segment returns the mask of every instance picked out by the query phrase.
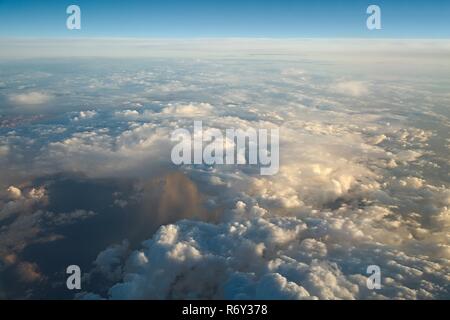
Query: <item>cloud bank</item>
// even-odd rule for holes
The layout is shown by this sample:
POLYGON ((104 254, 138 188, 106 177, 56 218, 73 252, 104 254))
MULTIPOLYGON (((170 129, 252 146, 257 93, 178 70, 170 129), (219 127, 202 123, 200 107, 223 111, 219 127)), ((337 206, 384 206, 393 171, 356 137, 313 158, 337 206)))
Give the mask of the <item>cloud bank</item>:
MULTIPOLYGON (((450 95, 442 88, 449 82, 448 41, 412 42, 406 50, 395 40, 377 42, 377 52, 371 52, 370 42, 351 43, 338 41, 324 44, 293 40, 279 41, 257 40, 208 43, 199 41, 182 59, 171 59, 170 53, 163 62, 153 56, 132 60, 79 60, 80 71, 67 78, 52 67, 30 79, 19 73, 6 78, 2 99, 23 95, 22 90, 13 90, 17 84, 52 96, 62 107, 56 112, 25 115, 5 114, 1 119, 0 149, 2 172, 0 203, 0 253, 3 271, 16 270, 24 282, 57 284, 41 264, 23 257, 24 250, 32 244, 59 241, 60 227, 99 217, 104 224, 121 214, 130 221, 139 215, 131 234, 110 235, 101 251, 90 254, 91 270, 86 269, 85 290, 78 298, 152 299, 427 299, 448 298, 450 290, 450 220, 449 147, 447 134, 450 124, 445 106, 450 103, 450 95), (276 176, 264 177, 252 166, 174 166, 170 160, 170 133, 179 128, 191 129, 195 120, 201 120, 205 129, 280 128, 280 171, 276 176), (85 206, 59 211, 47 209, 47 186, 35 182, 61 173, 82 176, 85 180, 118 179, 121 188, 98 187, 95 192, 102 200, 103 215, 92 209, 98 203, 84 203, 82 196, 70 199, 85 206), (368 290, 366 283, 368 265, 379 265, 382 273, 382 290, 368 290)), ((177 55, 188 43, 136 42, 141 46, 140 57, 156 46, 160 56, 167 52, 177 55)), ((38 101, 38 97, 22 96, 22 101, 38 101)))

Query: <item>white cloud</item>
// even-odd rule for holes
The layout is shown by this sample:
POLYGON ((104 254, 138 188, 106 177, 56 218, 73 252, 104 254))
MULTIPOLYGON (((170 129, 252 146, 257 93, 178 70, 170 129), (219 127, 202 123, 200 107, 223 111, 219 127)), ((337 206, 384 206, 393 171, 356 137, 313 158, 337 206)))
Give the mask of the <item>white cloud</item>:
POLYGON ((366 83, 357 81, 343 81, 345 82, 340 82, 333 85, 332 90, 337 93, 354 97, 358 97, 366 95, 369 93, 369 89, 366 83))
POLYGON ((42 92, 33 91, 33 92, 24 93, 20 94, 14 94, 9 96, 9 100, 15 104, 19 105, 28 106, 41 105, 46 103, 52 100, 53 96, 49 94, 42 92))
POLYGON ((55 227, 67 225, 90 218, 96 214, 92 211, 78 210, 70 212, 55 213, 44 210, 48 203, 47 193, 44 187, 25 187, 21 189, 11 186, 6 191, 6 199, 0 192, 0 223, 3 223, 0 234, 0 273, 3 272, 3 263, 7 265, 15 265, 20 278, 27 282, 34 282, 45 278, 41 275, 36 264, 21 260, 20 255, 21 251, 31 244, 48 242, 57 240, 62 237, 52 231, 56 228, 55 227), (6 219, 10 219, 9 223, 6 219))
POLYGON ((14 186, 9 186, 6 191, 7 199, 0 199, 0 221, 14 214, 18 214, 25 213, 32 211, 35 205, 42 203, 46 203, 47 199, 46 192, 45 188, 42 187, 38 188, 27 188, 27 190, 22 190, 14 186))
POLYGON ((120 118, 120 117, 132 119, 137 119, 140 115, 140 113, 136 110, 124 110, 122 111, 117 111, 115 112, 115 116, 120 118))
POLYGON ((191 117, 202 116, 210 114, 213 110, 213 106, 207 103, 199 103, 197 104, 193 103, 185 104, 174 105, 170 104, 161 111, 161 113, 179 116, 191 117))
MULTIPOLYGON (((110 288, 110 298, 119 299, 165 298, 224 299, 348 299, 379 297, 404 298, 405 291, 397 289, 403 287, 408 292, 413 292, 408 286, 419 286, 421 290, 408 298, 423 298, 443 293, 439 287, 431 283, 417 282, 417 277, 445 280, 450 267, 407 256, 378 243, 389 243, 385 237, 395 238, 379 224, 385 223, 387 228, 395 230, 395 223, 387 221, 385 217, 388 212, 376 213, 376 207, 371 213, 359 212, 324 213, 313 220, 307 218, 274 216, 258 207, 247 208, 243 203, 238 203, 231 214, 233 218, 228 222, 215 225, 185 220, 176 224, 162 227, 153 238, 145 242, 142 249, 129 254, 123 270, 123 280, 110 288), (358 260, 369 254, 380 264, 385 276, 397 279, 377 292, 367 290, 358 260), (339 252, 353 246, 353 254, 339 258, 339 252), (397 274, 402 274, 404 278, 398 278, 397 274)), ((402 227, 397 227, 397 237, 408 237, 402 234, 402 227)), ((108 255, 109 249, 98 257, 108 255)))
POLYGON ((6 156, 8 155, 10 150, 9 151, 9 146, 7 145, 0 145, 0 156, 6 156))
POLYGON ((98 114, 97 111, 93 110, 89 110, 85 111, 80 111, 78 115, 79 116, 74 117, 73 120, 73 121, 77 121, 87 119, 91 119, 95 117, 98 114))
MULTIPOLYGON (((254 176, 249 172, 218 167, 208 171, 198 168, 185 168, 188 174, 202 183, 203 188, 222 188, 214 197, 213 206, 229 206, 232 202, 235 207, 226 209, 217 225, 187 220, 161 227, 155 236, 143 243, 143 248, 126 255, 120 267, 121 274, 114 272, 117 283, 111 286, 108 297, 121 299, 136 298, 203 298, 250 299, 255 298, 294 299, 330 299, 405 298, 420 299, 446 296, 446 290, 438 284, 445 282, 450 265, 447 261, 449 252, 445 237, 448 230, 448 189, 431 186, 424 180, 413 176, 390 180, 383 175, 391 168, 386 164, 396 160, 405 171, 423 152, 409 152, 403 149, 415 146, 424 147, 429 135, 415 134, 414 128, 400 134, 404 137, 425 137, 420 139, 406 138, 397 145, 388 138, 397 136, 400 132, 395 128, 386 129, 371 124, 372 119, 361 120, 360 126, 355 127, 336 117, 333 124, 320 122, 290 121, 283 126, 282 145, 288 152, 282 153, 280 174, 272 177, 254 176), (379 264, 388 280, 383 290, 375 292, 366 288, 365 268, 372 263, 379 264), (411 212, 425 212, 429 209, 435 223, 433 233, 427 223, 411 212), (420 271, 420 282, 412 269, 420 271), (421 252, 422 258, 415 258, 416 252, 421 252), (430 202, 436 207, 430 209, 430 202)), ((247 126, 250 122, 234 117, 213 120, 211 126, 222 125, 247 126)), ((132 131, 118 140, 124 142, 135 135, 132 131)), ((134 137, 125 145, 133 145, 134 137)))
POLYGON ((129 129, 116 136, 112 135, 108 129, 103 128, 91 131, 79 132, 60 141, 51 143, 47 146, 47 150, 38 158, 40 170, 45 170, 50 173, 59 170, 77 172, 83 172, 91 176, 121 176, 125 174, 138 175, 144 171, 151 172, 150 168, 156 168, 167 162, 167 155, 170 155, 170 145, 171 147, 169 128, 159 128, 156 124, 146 123, 142 124, 131 124, 129 129))
POLYGON ((11 198, 15 199, 19 199, 22 195, 22 193, 20 189, 16 187, 12 186, 10 186, 7 190, 11 198))
MULTIPOLYGON (((438 117, 436 106, 446 105, 449 98, 411 84, 410 67, 406 63, 398 65, 395 57, 381 55, 394 79, 387 81, 342 81, 342 76, 335 76, 334 64, 326 64, 334 71, 326 74, 317 71, 314 63, 304 64, 276 59, 271 61, 269 71, 261 67, 261 61, 246 60, 245 64, 231 60, 199 61, 195 69, 189 64, 166 64, 161 75, 154 67, 135 74, 104 73, 111 79, 94 88, 121 88, 126 83, 142 89, 139 94, 117 91, 125 101, 143 101, 138 105, 124 103, 126 110, 102 110, 107 121, 70 123, 66 134, 59 136, 54 130, 35 131, 29 140, 19 140, 16 132, 1 140, 13 150, 8 156, 30 155, 29 146, 39 146, 36 157, 27 157, 26 172, 35 175, 69 171, 85 174, 89 177, 132 177, 145 180, 150 174, 164 176, 155 185, 173 190, 168 196, 161 197, 161 207, 149 207, 160 230, 140 246, 132 249, 127 242, 109 248, 99 254, 95 262, 95 272, 103 273, 110 282, 108 298, 217 298, 355 299, 360 298, 421 299, 449 297, 450 249, 448 237, 450 225, 447 153, 436 147, 447 124, 445 116, 438 117), (270 177, 261 177, 249 166, 189 166, 174 168, 170 161, 170 134, 174 129, 191 127, 196 117, 202 118, 205 128, 263 128, 280 127, 281 143, 280 174, 270 177), (370 264, 380 265, 383 277, 383 289, 375 292, 367 289, 365 269, 370 264), (419 128, 421 121, 414 122, 416 115, 432 117, 433 126, 419 128), (363 98, 373 92, 381 92, 375 109, 372 102, 363 98), (46 138, 42 140, 36 132, 49 132, 46 138), (174 170, 179 172, 167 178, 166 172, 174 170), (403 68, 409 71, 404 74, 396 73, 403 68), (192 76, 201 69, 201 77, 192 76), (185 101, 212 101, 203 103, 185 101)), ((51 214, 36 213, 34 199, 40 199, 40 193, 20 186, 21 193, 6 190, 0 204, 0 218, 26 211, 31 217, 19 221, 10 229, 21 235, 38 219, 57 217, 51 214)), ((304 44, 275 42, 289 58, 295 57, 304 44)), ((440 58, 429 62, 428 75, 446 71, 449 64, 440 58)), ((61 215, 62 221, 88 218, 93 214, 88 211, 61 215)), ((117 196, 113 204, 133 210, 129 197, 117 196)), ((335 43, 326 43, 331 52, 345 50, 335 43)), ((362 60, 371 60, 362 54, 354 63, 363 68, 362 60)), ((382 47, 392 51, 399 42, 393 41, 382 47)), ((429 49, 421 43, 415 54, 420 55, 429 49)), ((254 42, 268 53, 267 42, 254 42)), ((334 55, 328 51, 312 62, 334 55)), ((236 40, 235 46, 246 52, 242 42, 236 40)), ((448 44, 440 43, 437 47, 448 51, 448 44)), ((350 70, 346 64, 337 66, 339 70, 350 70)), ((144 187, 135 192, 149 196, 144 187)), ((19 239, 12 233, 7 233, 12 240, 19 239)), ((84 297, 95 298, 99 295, 89 294, 84 297)))

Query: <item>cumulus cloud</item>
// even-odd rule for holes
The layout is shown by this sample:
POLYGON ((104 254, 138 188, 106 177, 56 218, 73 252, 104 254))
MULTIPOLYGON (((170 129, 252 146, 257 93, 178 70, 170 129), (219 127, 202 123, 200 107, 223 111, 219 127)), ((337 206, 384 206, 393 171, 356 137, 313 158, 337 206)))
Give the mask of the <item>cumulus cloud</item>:
POLYGON ((47 202, 47 198, 45 188, 40 187, 36 188, 32 187, 27 189, 23 191, 19 188, 14 186, 9 186, 6 191, 6 198, 0 198, 0 221, 9 217, 14 214, 27 213, 41 203, 44 204, 47 202))
MULTIPOLYGON (((189 212, 199 212, 193 207, 176 219, 189 219, 161 227, 154 237, 144 242, 142 248, 121 256, 122 264, 114 269, 114 278, 119 280, 109 288, 103 297, 117 299, 141 298, 288 299, 427 299, 431 297, 447 297, 448 289, 439 285, 447 282, 448 264, 448 245, 446 240, 448 211, 448 189, 431 185, 419 177, 388 178, 392 162, 406 170, 420 159, 431 135, 411 129, 385 128, 372 124, 349 128, 344 119, 335 118, 334 124, 294 120, 286 122, 282 129, 282 144, 287 152, 282 153, 280 174, 270 177, 261 177, 245 171, 230 171, 226 168, 186 168, 186 173, 206 189, 221 190, 212 193, 211 206, 223 210, 216 224, 204 222, 208 217, 200 216, 203 222, 192 221, 189 212), (386 277, 382 291, 367 290, 365 269, 370 264, 380 265, 386 277), (430 226, 429 220, 414 212, 428 212, 441 224, 430 226), (422 257, 416 257, 417 252, 422 252, 422 257)), ((250 125, 247 119, 221 119, 221 125, 225 127, 231 123, 244 127, 250 125)), ((170 210, 166 210, 170 215, 177 203, 169 199, 170 210)), ((182 193, 189 187, 183 187, 175 193, 182 193)), ((85 297, 101 297, 90 294, 85 297)))
MULTIPOLYGON (((403 254, 382 244, 390 242, 384 239, 396 228, 397 237, 407 239, 406 230, 394 221, 385 221, 388 212, 377 213, 374 207, 370 213, 362 211, 352 213, 324 213, 315 218, 285 217, 275 216, 258 206, 248 207, 244 202, 238 202, 235 209, 229 212, 229 222, 216 225, 185 220, 176 224, 162 227, 153 238, 143 243, 143 249, 130 253, 125 263, 121 281, 110 288, 108 296, 114 299, 165 299, 169 298, 222 299, 319 299, 416 298, 442 297, 446 295, 445 289, 429 281, 447 281, 449 266, 430 261, 426 257, 416 258, 403 254), (387 280, 382 290, 376 292, 367 290, 359 261, 367 254, 373 262, 380 264, 387 280), (350 243, 359 245, 350 256, 339 256, 350 243), (419 286, 419 291, 407 287, 419 286), (419 275, 424 280, 418 281, 419 275)), ((109 249, 98 257, 106 255, 109 249)))
POLYGON ((129 119, 137 119, 140 115, 139 111, 135 110, 131 110, 127 109, 129 110, 117 111, 115 112, 115 116, 120 118, 121 117, 129 119))
MULTIPOLYGON (((110 210, 142 211, 145 238, 120 239, 99 253, 87 278, 87 284, 92 285, 80 298, 127 298, 302 299, 424 299, 449 297, 450 249, 448 236, 450 227, 448 175, 448 150, 442 147, 449 143, 441 134, 448 131, 448 120, 439 107, 448 104, 449 98, 433 85, 422 87, 410 82, 410 74, 401 73, 406 65, 391 64, 381 55, 389 67, 379 71, 380 80, 389 71, 388 81, 352 80, 352 74, 342 75, 342 71, 354 66, 336 60, 326 66, 333 71, 324 75, 313 61, 309 64, 274 59, 268 71, 250 57, 246 62, 230 60, 202 61, 183 64, 167 62, 164 72, 154 66, 121 72, 102 70, 99 75, 109 81, 94 81, 91 89, 113 88, 118 94, 96 102, 104 107, 94 121, 71 121, 63 133, 47 123, 37 123, 31 136, 26 137, 28 130, 17 130, 4 135, 0 141, 9 147, 5 163, 11 170, 37 176, 70 171, 92 177, 124 177, 132 180, 129 195, 116 194, 111 201, 110 210), (280 128, 280 170, 276 176, 262 177, 252 166, 173 166, 170 160, 170 132, 180 128, 192 128, 193 120, 203 120, 204 128, 280 128), (367 265, 379 265, 382 272, 382 289, 375 291, 367 289, 367 265), (364 98, 372 92, 380 92, 375 109, 372 101, 364 98), (95 287, 97 276, 103 280, 95 287)), ((49 235, 58 235, 51 228, 91 217, 96 214, 85 209, 56 214, 39 207, 46 197, 39 187, 7 182, 0 199, 0 221, 16 220, 1 231, 0 240, 10 248, 3 251, 3 263, 18 266, 21 258, 14 254, 36 239, 43 242, 49 235)), ((429 76, 447 67, 430 60, 418 73, 429 76)), ((69 110, 62 118, 89 118, 89 113, 69 110)))
POLYGON ((33 243, 52 241, 60 237, 56 234, 52 233, 55 228, 59 226, 68 225, 90 218, 96 214, 95 212, 83 210, 77 210, 70 212, 55 213, 50 211, 45 210, 46 205, 48 200, 44 189, 37 189, 33 188, 27 193, 7 202, 1 201, 0 221, 3 225, 0 234, 1 245, 0 246, 0 259, 21 252, 24 248, 33 243))
POLYGON ((113 245, 100 253, 94 262, 95 268, 90 274, 99 273, 106 276, 109 280, 113 281, 117 281, 121 279, 122 273, 122 266, 125 261, 125 259, 130 252, 129 246, 130 246, 128 241, 124 240, 121 244, 117 245, 113 245))
POLYGON ((213 110, 213 106, 208 103, 200 103, 198 104, 191 103, 187 104, 182 104, 174 105, 170 104, 161 111, 161 113, 182 116, 187 116, 191 117, 202 116, 210 114, 213 110))
POLYGON ((1 157, 8 155, 9 151, 9 147, 6 145, 0 145, 0 156, 3 156, 1 157))
MULTIPOLYGON (((11 281, 17 281, 28 286, 47 280, 47 276, 42 273, 38 264, 34 262, 25 260, 22 256, 22 252, 28 247, 33 244, 52 242, 62 238, 58 233, 57 228, 62 226, 66 226, 90 218, 96 214, 92 211, 76 210, 72 212, 62 213, 56 213, 46 210, 48 200, 47 193, 44 187, 32 187, 28 186, 22 187, 10 186, 5 193, 0 191, 0 276, 3 277, 11 273, 11 281)), ((8 292, 5 292, 6 296, 10 296, 8 292)), ((19 287, 16 282, 16 287, 19 287)))
POLYGON ((49 144, 46 152, 39 157, 39 169, 51 173, 55 172, 55 165, 57 170, 77 172, 82 172, 91 176, 121 176, 125 174, 134 176, 144 174, 153 175, 153 169, 157 168, 167 161, 167 156, 170 152, 170 139, 169 128, 160 128, 155 124, 148 123, 140 124, 135 123, 130 125, 129 129, 116 136, 111 134, 108 128, 104 128, 76 133, 66 139, 49 144))
POLYGON ((357 81, 344 81, 335 84, 332 86, 332 90, 337 93, 354 97, 358 97, 366 95, 369 93, 369 89, 366 83, 357 81))
POLYGON ((53 96, 47 93, 35 91, 24 93, 18 94, 14 94, 9 96, 9 100, 13 103, 19 105, 27 106, 42 105, 52 100, 53 96))
POLYGON ((21 198, 22 194, 21 190, 19 188, 12 186, 10 186, 7 190, 7 191, 11 198, 16 199, 17 199, 21 198))
POLYGON ((73 119, 73 121, 79 121, 85 119, 91 119, 95 117, 98 114, 97 111, 93 110, 88 110, 86 111, 80 111, 77 116, 76 115, 73 119))

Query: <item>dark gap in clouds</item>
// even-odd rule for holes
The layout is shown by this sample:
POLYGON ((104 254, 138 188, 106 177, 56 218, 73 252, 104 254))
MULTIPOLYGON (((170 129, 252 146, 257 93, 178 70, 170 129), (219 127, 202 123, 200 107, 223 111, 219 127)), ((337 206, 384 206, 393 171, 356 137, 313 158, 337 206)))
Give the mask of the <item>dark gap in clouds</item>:
POLYGON ((21 279, 20 272, 18 267, 15 263, 14 265, 4 267, 0 272, 0 299, 24 299, 32 297, 31 291, 35 289, 36 287, 39 288, 35 283, 22 281, 21 279))
MULTIPOLYGON (((137 242, 132 232, 133 226, 138 223, 136 206, 125 209, 114 206, 114 193, 118 191, 125 192, 132 192, 132 181, 123 179, 90 179, 82 176, 61 174, 56 176, 37 179, 37 183, 46 183, 49 196, 49 203, 48 210, 54 212, 69 212, 80 209, 92 211, 98 213, 94 217, 68 226, 56 227, 53 232, 63 236, 61 240, 45 243, 39 243, 28 246, 22 253, 23 258, 38 263, 43 273, 49 275, 49 292, 44 293, 50 297, 67 297, 67 289, 65 289, 65 268, 72 264, 79 265, 84 272, 90 269, 92 261, 96 258, 97 254, 111 243, 119 242, 124 238, 130 238, 137 242), (62 283, 55 288, 51 288, 54 281, 62 283)), ((150 236, 152 232, 147 232, 146 237, 150 236)))
POLYGON ((341 197, 340 197, 335 200, 324 204, 323 205, 321 209, 330 210, 337 210, 343 207, 348 207, 362 209, 367 205, 367 201, 363 199, 349 199, 341 197))
MULTIPOLYGON (((211 221, 215 220, 215 215, 209 214, 203 205, 205 198, 198 190, 195 184, 185 175, 175 172, 156 178, 146 180, 113 178, 103 179, 95 179, 76 174, 61 174, 36 178, 32 185, 45 185, 48 196, 48 204, 44 210, 55 213, 55 219, 63 213, 81 210, 96 212, 94 216, 66 225, 43 225, 42 236, 59 235, 52 241, 41 241, 30 243, 17 255, 20 261, 26 261, 36 265, 42 277, 38 282, 34 280, 30 297, 41 298, 72 298, 74 294, 65 288, 66 267, 73 264, 79 265, 84 273, 89 272, 98 254, 113 243, 121 243, 123 239, 128 239, 131 248, 138 247, 143 240, 150 238, 161 225, 176 222, 182 219, 194 219, 211 221), (117 199, 127 202, 124 208, 114 203, 117 199)), ((18 285, 17 264, 3 269, 0 275, 11 280, 0 284, 7 289, 8 297, 23 299, 27 286, 18 285)), ((91 288, 100 290, 102 280, 98 279, 98 283, 90 282, 91 288)))

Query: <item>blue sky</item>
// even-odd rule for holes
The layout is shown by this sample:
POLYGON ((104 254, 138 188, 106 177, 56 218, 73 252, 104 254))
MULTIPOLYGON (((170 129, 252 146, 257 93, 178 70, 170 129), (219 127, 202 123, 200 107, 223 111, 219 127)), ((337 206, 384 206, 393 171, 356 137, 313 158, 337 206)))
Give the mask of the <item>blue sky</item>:
POLYGON ((111 0, 75 0, 71 1, 31 0, 0 0, 0 37, 172 37, 176 38, 193 37, 292 37, 345 38, 349 37, 388 38, 450 38, 450 0, 432 0, 428 1, 404 0, 377 1, 355 0, 338 1, 322 0, 311 1, 291 0, 229 0, 225 1, 185 0, 129 0, 125 1, 111 0), (82 9, 82 30, 70 31, 66 29, 65 22, 67 17, 66 9, 69 4, 78 4, 82 9), (366 29, 366 8, 371 4, 378 4, 382 10, 382 22, 383 30, 371 31, 366 29))

